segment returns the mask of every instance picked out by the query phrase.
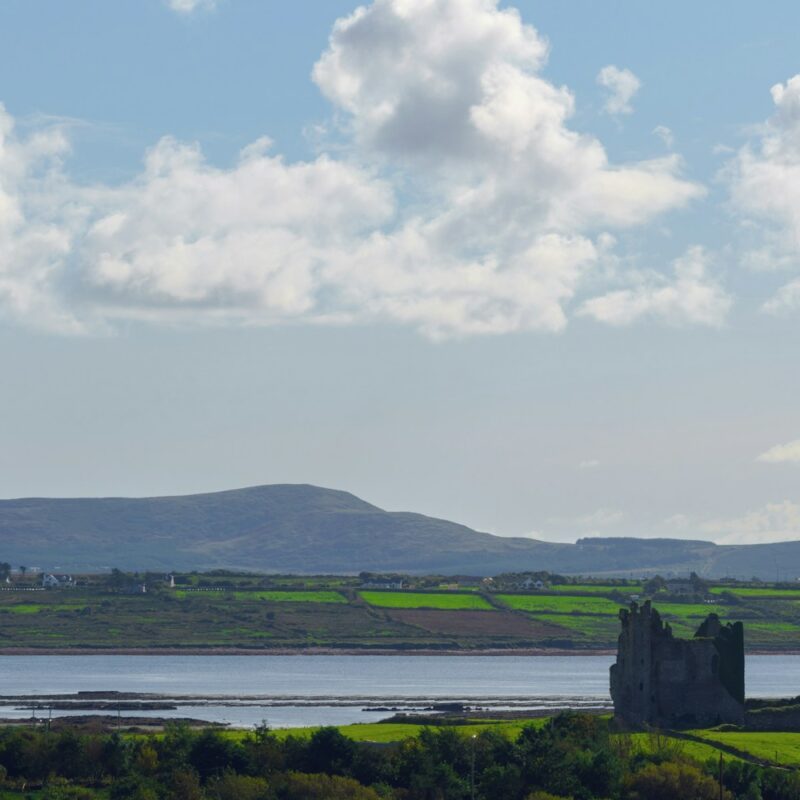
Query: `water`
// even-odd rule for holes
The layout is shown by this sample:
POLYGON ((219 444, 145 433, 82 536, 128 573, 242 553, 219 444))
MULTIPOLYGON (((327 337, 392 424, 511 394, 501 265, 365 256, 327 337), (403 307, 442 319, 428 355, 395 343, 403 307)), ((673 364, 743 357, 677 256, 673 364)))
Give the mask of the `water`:
MULTIPOLYGON (((10 696, 72 694, 81 691, 110 691, 159 695, 178 703, 177 710, 123 711, 132 716, 190 717, 250 727, 265 720, 273 727, 286 727, 376 721, 395 713, 387 708, 408 710, 424 708, 435 702, 463 702, 489 709, 515 708, 540 709, 555 707, 593 708, 608 705, 608 668, 614 659, 605 656, 218 656, 97 655, 93 656, 66 656, 0 657, 0 691, 7 699, 0 701, 0 717, 29 717, 32 711, 10 696)), ((800 656, 748 656, 747 669, 747 696, 780 697, 800 695, 800 656)), ((71 713, 54 709, 53 716, 71 713)))

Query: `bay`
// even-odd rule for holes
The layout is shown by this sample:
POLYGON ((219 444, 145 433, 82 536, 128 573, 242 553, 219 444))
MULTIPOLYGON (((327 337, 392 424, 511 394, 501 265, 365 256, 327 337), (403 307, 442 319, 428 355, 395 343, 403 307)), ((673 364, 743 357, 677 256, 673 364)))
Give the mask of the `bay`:
MULTIPOLYGON (((0 656, 1 695, 0 717, 30 717, 30 702, 15 699, 19 696, 69 695, 79 692, 115 692, 154 695, 176 701, 177 710, 125 712, 140 716, 191 717, 248 727, 267 721, 273 728, 372 721, 391 716, 395 710, 422 710, 437 702, 461 702, 487 709, 601 708, 608 705, 608 670, 614 658, 607 656, 411 656, 330 655, 200 656, 118 655, 66 656, 0 656)), ((800 655, 757 656, 746 657, 747 696, 780 697, 800 695, 800 655)), ((72 713, 54 709, 54 716, 72 713)))

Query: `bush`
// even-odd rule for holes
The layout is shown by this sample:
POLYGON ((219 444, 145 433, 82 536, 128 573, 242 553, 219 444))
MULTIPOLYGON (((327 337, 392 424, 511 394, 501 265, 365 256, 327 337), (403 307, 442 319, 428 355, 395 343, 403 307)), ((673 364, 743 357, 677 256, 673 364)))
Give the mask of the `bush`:
POLYGON ((371 788, 365 787, 353 779, 344 777, 319 774, 289 773, 284 778, 280 786, 280 797, 284 800, 381 800, 380 796, 371 788))
POLYGON ((718 782, 703 773, 697 767, 684 763, 666 762, 661 764, 650 764, 629 778, 629 800, 674 800, 681 798, 696 800, 732 800, 733 796, 725 788, 720 795, 718 782))
POLYGON ((239 775, 232 773, 226 773, 225 775, 212 781, 207 788, 207 796, 213 800, 268 800, 270 793, 266 779, 239 775))

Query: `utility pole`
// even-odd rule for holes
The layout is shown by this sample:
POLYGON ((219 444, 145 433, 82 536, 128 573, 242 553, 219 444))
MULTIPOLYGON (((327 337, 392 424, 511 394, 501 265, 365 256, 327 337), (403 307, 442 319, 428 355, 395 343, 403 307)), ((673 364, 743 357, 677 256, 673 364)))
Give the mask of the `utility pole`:
POLYGON ((475 800, 475 756, 476 734, 471 735, 471 800, 475 800))
POLYGON ((719 800, 723 800, 723 791, 724 793, 723 784, 723 758, 722 753, 720 753, 719 760, 719 800))

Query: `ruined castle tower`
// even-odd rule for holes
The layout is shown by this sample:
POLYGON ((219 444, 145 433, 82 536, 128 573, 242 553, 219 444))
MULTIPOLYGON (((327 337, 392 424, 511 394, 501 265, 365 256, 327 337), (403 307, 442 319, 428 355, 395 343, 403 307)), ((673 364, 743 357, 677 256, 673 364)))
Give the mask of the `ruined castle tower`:
POLYGON ((616 718, 630 725, 676 726, 681 725, 710 725, 724 723, 742 724, 744 720, 744 655, 742 622, 722 626, 717 614, 710 614, 697 630, 693 639, 675 639, 669 624, 663 623, 657 612, 647 600, 641 608, 634 602, 629 610, 620 610, 622 629, 619 637, 617 659, 610 672, 610 685, 616 718))

